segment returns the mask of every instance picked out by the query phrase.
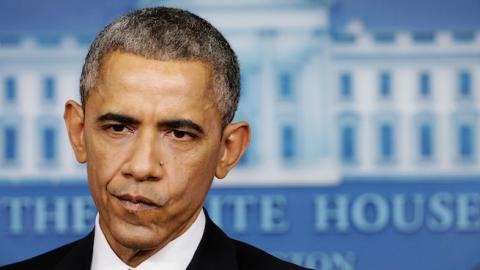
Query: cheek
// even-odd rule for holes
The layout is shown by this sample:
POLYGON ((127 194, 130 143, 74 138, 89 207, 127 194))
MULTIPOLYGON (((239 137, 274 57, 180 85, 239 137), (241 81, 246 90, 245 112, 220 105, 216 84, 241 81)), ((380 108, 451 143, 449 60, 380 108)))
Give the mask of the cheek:
POLYGON ((97 198, 105 191, 108 184, 118 171, 121 165, 123 151, 121 147, 114 147, 102 141, 98 135, 94 135, 87 139, 87 143, 86 147, 87 151, 87 170, 89 183, 92 188, 92 192, 97 198), (94 186, 96 190, 93 190, 94 186))
POLYGON ((189 151, 177 153, 170 153, 170 159, 165 167, 167 177, 168 189, 170 192, 170 196, 175 197, 176 200, 189 200, 193 197, 202 196, 209 187, 215 173, 216 165, 217 147, 210 145, 202 145, 202 147, 198 147, 189 151))

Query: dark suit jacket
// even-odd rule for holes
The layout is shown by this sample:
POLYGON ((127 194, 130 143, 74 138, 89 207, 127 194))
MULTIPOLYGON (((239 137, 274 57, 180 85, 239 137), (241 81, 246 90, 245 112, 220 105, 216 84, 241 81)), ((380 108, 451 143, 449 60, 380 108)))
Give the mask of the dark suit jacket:
MULTIPOLYGON (((281 260, 263 251, 245 243, 230 238, 219 228, 210 219, 206 214, 207 218, 205 230, 200 243, 187 269, 188 270, 278 270, 297 270, 306 269, 281 260)), ((0 270, 24 270, 28 269, 37 270, 89 270, 91 264, 93 248, 94 235, 93 230, 89 235, 77 241, 58 248, 46 253, 30 259, 3 267, 0 267, 0 270)))

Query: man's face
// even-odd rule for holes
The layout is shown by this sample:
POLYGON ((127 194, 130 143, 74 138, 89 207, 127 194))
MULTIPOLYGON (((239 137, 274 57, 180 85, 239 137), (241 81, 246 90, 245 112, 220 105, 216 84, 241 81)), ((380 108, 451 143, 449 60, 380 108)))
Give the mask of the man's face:
POLYGON ((129 53, 113 52, 104 59, 102 73, 95 88, 91 91, 85 108, 83 132, 85 159, 87 163, 89 184, 92 195, 100 214, 100 225, 111 245, 120 244, 125 247, 142 250, 161 247, 183 232, 193 222, 200 211, 223 152, 220 114, 209 89, 210 75, 210 67, 201 62, 160 61, 146 59, 129 53))

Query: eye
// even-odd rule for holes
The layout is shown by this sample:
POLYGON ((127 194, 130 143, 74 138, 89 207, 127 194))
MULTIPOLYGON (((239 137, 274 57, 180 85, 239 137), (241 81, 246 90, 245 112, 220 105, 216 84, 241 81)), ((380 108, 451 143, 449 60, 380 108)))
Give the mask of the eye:
POLYGON ((125 131, 126 127, 126 126, 118 124, 114 124, 116 125, 111 125, 111 129, 116 132, 121 132, 125 131))
POLYGON ((188 135, 187 132, 182 131, 178 130, 173 130, 172 132, 174 136, 175 137, 179 139, 181 139, 188 135))
POLYGON ((173 137, 175 140, 182 141, 189 141, 195 139, 197 136, 194 134, 186 131, 178 130, 174 130, 176 129, 169 131, 169 135, 173 137))
POLYGON ((107 124, 102 127, 103 129, 113 135, 117 135, 124 134, 129 132, 133 132, 135 130, 133 130, 126 125, 124 124, 118 124, 112 123, 114 124, 107 124))

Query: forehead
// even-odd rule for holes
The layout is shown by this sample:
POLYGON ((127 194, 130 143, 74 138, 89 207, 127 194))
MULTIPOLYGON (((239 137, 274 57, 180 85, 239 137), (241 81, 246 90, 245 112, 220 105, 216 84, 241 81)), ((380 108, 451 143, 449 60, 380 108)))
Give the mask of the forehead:
POLYGON ((89 99, 94 99, 96 104, 101 104, 109 107, 127 105, 135 103, 138 110, 151 107, 164 112, 167 108, 170 112, 181 110, 192 112, 199 109, 205 110, 216 106, 216 100, 211 89, 212 71, 210 64, 199 61, 163 61, 145 58, 134 54, 116 51, 106 56, 103 61, 97 84, 89 99))
POLYGON ((146 58, 142 56, 117 50, 108 54, 102 59, 100 73, 98 77, 99 83, 105 85, 112 81, 128 86, 133 83, 137 83, 140 81, 147 86, 156 84, 160 84, 165 87, 179 85, 179 83, 195 83, 209 87, 213 78, 211 65, 203 61, 169 60, 161 60, 146 58))

